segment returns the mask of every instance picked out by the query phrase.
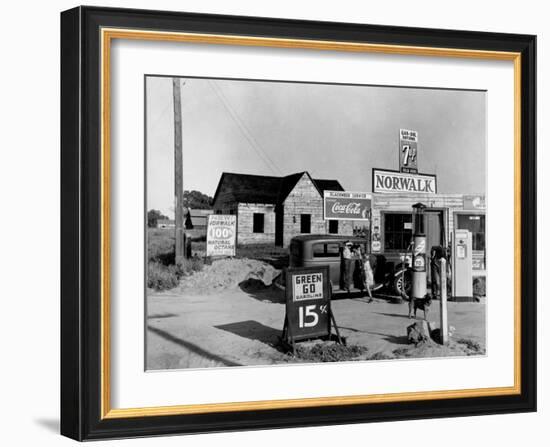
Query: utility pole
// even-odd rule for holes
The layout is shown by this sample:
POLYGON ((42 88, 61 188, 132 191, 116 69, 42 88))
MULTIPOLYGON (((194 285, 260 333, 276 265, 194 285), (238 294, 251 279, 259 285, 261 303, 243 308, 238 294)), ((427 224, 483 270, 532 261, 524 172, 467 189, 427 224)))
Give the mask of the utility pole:
POLYGON ((173 78, 173 93, 174 115, 174 160, 175 166, 174 170, 175 176, 175 235, 176 242, 175 249, 175 259, 176 265, 181 266, 185 263, 185 245, 184 222, 183 196, 182 147, 182 129, 181 106, 181 87, 179 78, 173 78))

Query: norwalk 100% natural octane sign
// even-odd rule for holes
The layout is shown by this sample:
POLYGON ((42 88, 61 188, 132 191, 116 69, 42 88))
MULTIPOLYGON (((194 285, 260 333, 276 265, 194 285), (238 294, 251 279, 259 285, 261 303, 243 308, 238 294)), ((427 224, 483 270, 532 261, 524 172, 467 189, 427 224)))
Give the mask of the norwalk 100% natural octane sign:
POLYGON ((329 266, 320 266, 320 267, 290 268, 286 270, 286 312, 285 325, 283 329, 283 339, 288 343, 293 345, 295 341, 314 338, 331 336, 331 313, 330 302, 331 294, 329 280, 329 266))
POLYGON ((208 216, 207 241, 206 251, 207 256, 235 256, 236 236, 236 215, 217 215, 213 214, 208 216))

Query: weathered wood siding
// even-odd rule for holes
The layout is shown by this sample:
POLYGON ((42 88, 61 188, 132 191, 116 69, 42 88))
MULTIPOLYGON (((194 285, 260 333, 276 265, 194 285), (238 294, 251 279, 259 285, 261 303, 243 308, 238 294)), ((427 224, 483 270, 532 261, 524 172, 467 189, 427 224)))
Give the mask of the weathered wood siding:
MULTIPOLYGON (((301 234, 301 214, 311 214, 311 234, 329 234, 329 223, 323 219, 323 199, 319 192, 307 174, 304 174, 286 198, 283 204, 284 210, 284 214, 282 226, 283 230, 283 246, 287 247, 293 237, 301 234)), ((339 221, 338 235, 353 235, 353 230, 352 221, 339 221)))
POLYGON ((237 244, 275 244, 275 206, 270 204, 239 203, 237 214, 237 244), (253 217, 254 213, 260 213, 264 214, 264 233, 253 233, 253 217))
POLYGON ((238 207, 238 203, 225 203, 227 204, 223 204, 223 206, 219 205, 215 207, 214 208, 214 214, 237 214, 238 207))

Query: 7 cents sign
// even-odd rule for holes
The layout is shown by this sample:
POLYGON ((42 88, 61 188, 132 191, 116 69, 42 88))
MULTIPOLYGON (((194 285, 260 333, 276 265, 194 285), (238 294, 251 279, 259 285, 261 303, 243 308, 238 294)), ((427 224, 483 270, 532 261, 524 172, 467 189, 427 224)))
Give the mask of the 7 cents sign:
POLYGON ((418 162, 417 158, 418 146, 418 132, 414 130, 400 129, 399 140, 400 172, 409 173, 418 173, 418 162))
POLYGON ((207 241, 206 248, 207 256, 235 256, 236 236, 236 215, 217 215, 213 214, 208 216, 207 241))
POLYGON ((318 267, 292 268, 286 269, 286 339, 291 342, 311 338, 329 336, 331 332, 329 269, 328 265, 318 267))

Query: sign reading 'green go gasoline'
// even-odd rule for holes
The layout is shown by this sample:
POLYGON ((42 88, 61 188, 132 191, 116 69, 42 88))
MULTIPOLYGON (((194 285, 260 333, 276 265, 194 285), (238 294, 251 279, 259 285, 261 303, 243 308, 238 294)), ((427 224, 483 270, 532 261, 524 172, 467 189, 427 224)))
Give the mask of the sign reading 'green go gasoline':
POLYGON ((330 336, 331 328, 329 269, 328 265, 318 267, 290 268, 286 270, 286 337, 289 342, 319 337, 330 336))

